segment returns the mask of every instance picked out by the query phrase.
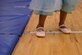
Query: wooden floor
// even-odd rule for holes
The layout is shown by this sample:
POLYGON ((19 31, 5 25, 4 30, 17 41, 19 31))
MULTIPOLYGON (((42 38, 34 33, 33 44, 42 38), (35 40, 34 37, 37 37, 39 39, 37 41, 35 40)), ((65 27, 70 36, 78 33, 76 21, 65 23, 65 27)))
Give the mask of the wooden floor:
MULTIPOLYGON (((64 33, 58 34, 46 34, 46 37, 44 38, 39 38, 34 35, 36 34, 29 34, 26 32, 31 31, 35 31, 35 28, 38 22, 38 16, 33 13, 33 14, 26 28, 25 27, 25 31, 19 41, 17 45, 12 54, 13 55, 82 55, 82 33, 70 34, 62 34, 64 33)), ((68 14, 67 18, 65 23, 67 26, 68 27, 74 31, 82 31, 82 3, 80 6, 79 4, 79 8, 78 6, 75 11, 71 14, 68 14)), ((59 12, 56 13, 54 13, 53 16, 51 16, 47 17, 47 19, 45 25, 45 30, 48 31, 58 31, 57 27, 58 29, 59 16, 59 12)))

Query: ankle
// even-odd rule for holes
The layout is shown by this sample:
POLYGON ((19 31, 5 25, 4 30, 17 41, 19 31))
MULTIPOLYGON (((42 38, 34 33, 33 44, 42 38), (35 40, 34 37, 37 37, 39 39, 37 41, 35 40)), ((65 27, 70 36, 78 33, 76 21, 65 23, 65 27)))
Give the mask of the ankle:
POLYGON ((41 27, 45 27, 42 25, 37 25, 38 26, 35 28, 41 27))
POLYGON ((64 23, 59 23, 59 26, 64 25, 64 23))

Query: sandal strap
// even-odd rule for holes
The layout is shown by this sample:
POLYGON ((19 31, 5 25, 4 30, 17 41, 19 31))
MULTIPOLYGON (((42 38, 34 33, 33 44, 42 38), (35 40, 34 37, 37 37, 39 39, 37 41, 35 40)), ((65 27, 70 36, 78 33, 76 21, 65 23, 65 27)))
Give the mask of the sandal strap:
POLYGON ((64 27, 65 28, 68 28, 63 24, 58 27, 62 28, 64 27))
POLYGON ((60 27, 65 26, 63 23, 62 25, 58 26, 60 27))
POLYGON ((43 27, 39 27, 35 29, 37 30, 42 29, 40 30, 44 31, 44 28, 43 27))

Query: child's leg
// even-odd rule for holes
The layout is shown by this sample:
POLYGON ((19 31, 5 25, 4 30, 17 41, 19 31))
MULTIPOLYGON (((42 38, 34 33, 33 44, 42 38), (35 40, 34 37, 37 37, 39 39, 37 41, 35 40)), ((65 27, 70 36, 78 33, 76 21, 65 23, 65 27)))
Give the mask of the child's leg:
POLYGON ((39 20, 38 24, 36 28, 40 27, 44 27, 44 24, 47 16, 45 15, 39 15, 39 20))
POLYGON ((67 12, 65 12, 61 10, 60 13, 60 17, 59 26, 63 24, 64 24, 65 20, 66 20, 67 12))
POLYGON ((35 11, 36 14, 39 15, 39 20, 38 24, 36 28, 40 27, 44 27, 45 21, 47 17, 48 16, 52 15, 52 12, 47 12, 39 11, 35 11))
POLYGON ((77 0, 62 0, 63 3, 62 8, 60 14, 60 19, 59 26, 59 30, 65 33, 71 33, 71 30, 67 28, 64 24, 64 23, 66 19, 67 13, 68 13, 72 12, 75 8, 77 4, 77 0))
POLYGON ((63 3, 62 8, 60 12, 60 20, 59 25, 60 25, 64 24, 67 14, 67 13, 71 13, 75 8, 77 4, 78 1, 76 0, 62 0, 63 3))
POLYGON ((60 19, 59 26, 59 30, 63 32, 64 33, 68 33, 66 34, 73 32, 71 30, 67 28, 64 24, 65 20, 66 20, 67 12, 61 10, 60 13, 60 19))
POLYGON ((47 17, 47 15, 51 14, 50 13, 42 12, 37 11, 36 14, 39 14, 39 20, 38 24, 36 28, 36 35, 39 37, 45 37, 44 25, 47 17))
POLYGON ((44 25, 46 20, 47 16, 52 15, 52 12, 47 12, 39 11, 35 11, 35 13, 39 15, 39 20, 38 24, 36 28, 36 35, 40 37, 45 37, 44 25))
POLYGON ((38 24, 36 28, 36 35, 39 37, 45 37, 45 33, 44 28, 45 21, 47 16, 45 15, 39 15, 39 20, 38 24))

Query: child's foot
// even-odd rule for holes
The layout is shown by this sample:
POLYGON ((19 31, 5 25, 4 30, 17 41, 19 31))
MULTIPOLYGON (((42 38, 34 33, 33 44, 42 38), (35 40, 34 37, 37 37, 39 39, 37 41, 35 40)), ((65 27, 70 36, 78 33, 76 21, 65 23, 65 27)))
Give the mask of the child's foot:
POLYGON ((36 29, 36 33, 35 31, 36 36, 41 37, 45 37, 45 32, 43 27, 39 27, 37 28, 36 29))
POLYGON ((69 29, 63 24, 64 25, 60 25, 59 28, 60 31, 66 34, 70 34, 72 31, 69 29))

